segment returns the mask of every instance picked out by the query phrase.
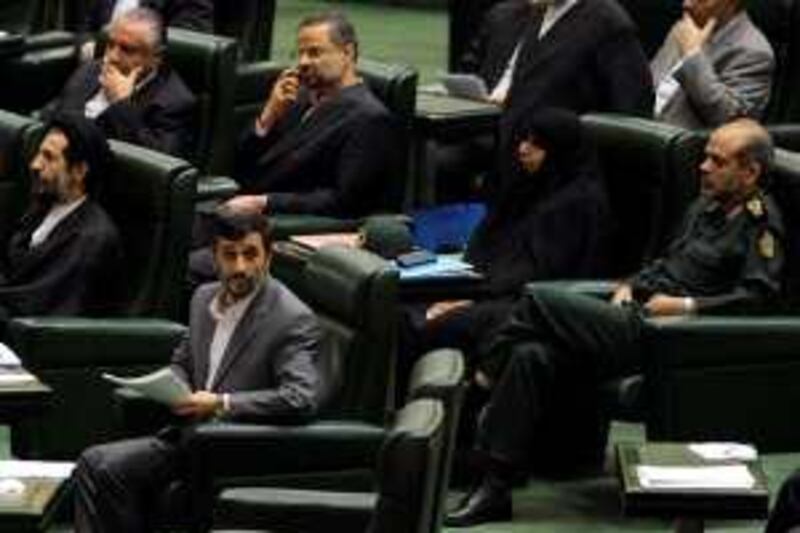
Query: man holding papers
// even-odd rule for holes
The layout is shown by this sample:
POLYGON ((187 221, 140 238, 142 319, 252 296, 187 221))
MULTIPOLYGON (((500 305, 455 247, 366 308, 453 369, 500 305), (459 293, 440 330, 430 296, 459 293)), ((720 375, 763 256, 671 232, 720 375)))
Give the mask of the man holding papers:
MULTIPOLYGON (((174 413, 191 421, 205 421, 213 418, 240 421, 300 421, 316 411, 320 381, 316 363, 320 332, 317 321, 312 312, 278 281, 268 276, 271 237, 266 220, 259 216, 220 215, 215 221, 214 257, 220 282, 199 287, 192 300, 188 337, 175 351, 171 365, 172 372, 193 391, 172 406, 174 413)), ((80 456, 74 476, 76 496, 75 527, 79 532, 144 532, 153 530, 152 502, 166 486, 184 473, 187 451, 180 443, 179 431, 172 428, 153 436, 90 447, 80 456)))

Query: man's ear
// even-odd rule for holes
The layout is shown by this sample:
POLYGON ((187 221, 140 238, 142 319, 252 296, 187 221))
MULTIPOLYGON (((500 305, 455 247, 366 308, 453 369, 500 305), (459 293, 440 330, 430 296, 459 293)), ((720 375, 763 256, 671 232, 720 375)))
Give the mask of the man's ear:
POLYGON ((88 164, 82 161, 73 164, 69 166, 69 171, 74 180, 79 180, 84 188, 86 188, 86 177, 88 173, 88 164))

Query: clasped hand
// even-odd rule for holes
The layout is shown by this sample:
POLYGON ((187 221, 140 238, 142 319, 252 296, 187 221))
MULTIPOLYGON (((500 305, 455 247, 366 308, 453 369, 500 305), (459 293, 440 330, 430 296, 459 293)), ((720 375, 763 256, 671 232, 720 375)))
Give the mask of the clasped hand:
POLYGON ((112 64, 104 62, 102 66, 99 79, 100 85, 105 95, 109 102, 114 103, 129 98, 133 92, 142 70, 140 67, 132 69, 127 75, 112 64))
POLYGON ((218 411, 222 403, 222 399, 220 395, 206 391, 196 391, 172 407, 173 412, 178 415, 204 419, 214 416, 218 411))

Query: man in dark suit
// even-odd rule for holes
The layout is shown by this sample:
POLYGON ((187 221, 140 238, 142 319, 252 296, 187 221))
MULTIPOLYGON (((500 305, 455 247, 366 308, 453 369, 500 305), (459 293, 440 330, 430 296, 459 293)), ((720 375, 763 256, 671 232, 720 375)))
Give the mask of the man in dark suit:
POLYGON ((484 137, 463 145, 445 145, 438 159, 447 177, 441 181, 459 181, 464 172, 491 168, 492 153, 496 154, 497 170, 502 176, 510 175, 513 150, 512 132, 522 116, 546 107, 564 108, 580 115, 589 112, 613 112, 648 116, 652 113, 653 91, 647 60, 637 36, 634 24, 615 0, 507 0, 490 9, 459 65, 482 78, 489 92, 489 100, 503 108, 496 139, 484 137))
POLYGON ((119 235, 113 222, 92 197, 101 179, 105 179, 111 155, 107 142, 95 125, 79 115, 60 115, 51 120, 29 166, 34 179, 32 204, 15 228, 4 256, 0 258, 0 323, 4 315, 69 315, 96 314, 112 311, 117 301, 109 288, 114 287, 111 276, 120 270, 122 253, 119 235))
POLYGON ((214 4, 212 0, 96 0, 90 9, 85 21, 85 30, 94 33, 99 31, 115 17, 124 14, 127 10, 139 7, 146 7, 159 13, 162 17, 166 26, 175 26, 197 31, 213 33, 214 25, 214 4))
POLYGON ((398 128, 392 116, 368 89, 356 71, 358 44, 354 28, 341 13, 327 13, 306 18, 300 23, 298 33, 298 65, 281 73, 253 127, 242 139, 236 160, 235 177, 242 187, 243 195, 231 199, 226 205, 235 212, 298 213, 356 217, 385 208, 386 190, 393 186, 384 182, 398 160, 397 139, 398 128))
MULTIPOLYGON (((271 237, 265 217, 257 216, 226 216, 217 218, 215 226, 214 257, 221 281, 200 287, 192 298, 188 337, 175 351, 170 368, 194 392, 172 408, 175 414, 188 420, 267 421, 281 420, 287 422, 303 420, 315 412, 321 385, 316 363, 320 332, 314 314, 284 286, 267 274, 271 256, 271 237)), ((171 480, 181 477, 188 450, 181 445, 178 428, 169 428, 152 437, 127 440, 91 447, 80 456, 74 475, 76 486, 76 532, 136 532, 153 531, 152 502, 171 480)))
POLYGON ((80 66, 66 84, 59 97, 45 108, 44 115, 63 110, 81 112, 98 123, 109 138, 118 139, 175 155, 181 155, 187 150, 190 139, 195 98, 176 73, 171 70, 163 57, 164 31, 160 16, 148 8, 136 8, 113 20, 109 29, 108 39, 103 57, 80 66))

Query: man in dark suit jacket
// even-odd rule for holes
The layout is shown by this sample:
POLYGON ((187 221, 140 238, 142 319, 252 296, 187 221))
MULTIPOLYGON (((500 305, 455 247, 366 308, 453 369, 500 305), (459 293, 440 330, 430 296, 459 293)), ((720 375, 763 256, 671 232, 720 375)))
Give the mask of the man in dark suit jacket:
POLYGON ((162 17, 166 26, 174 26, 202 32, 213 33, 214 25, 214 5, 212 0, 140 0, 136 2, 128 2, 121 0, 96 0, 90 9, 85 21, 85 29, 93 33, 98 32, 117 15, 121 15, 125 11, 117 12, 115 10, 123 10, 126 4, 134 4, 130 7, 146 7, 159 13, 162 17))
POLYGON ((387 110, 371 93, 356 72, 358 45, 353 26, 338 12, 309 17, 300 23, 298 34, 298 65, 281 73, 252 130, 246 133, 240 145, 235 176, 244 194, 229 201, 226 206, 236 212, 299 213, 355 217, 386 208, 387 190, 397 188, 386 181, 398 159, 397 125, 387 110))
POLYGON ((514 148, 511 133, 524 115, 546 107, 563 108, 579 114, 590 112, 613 112, 648 116, 652 113, 653 91, 647 60, 637 36, 634 24, 615 0, 507 0, 491 8, 460 62, 462 68, 479 76, 485 81, 491 101, 503 108, 496 139, 482 138, 464 145, 445 145, 438 159, 450 182, 461 178, 458 174, 490 167, 492 152, 496 153, 497 170, 501 176, 509 175, 514 148))
POLYGON ((67 83, 58 98, 44 109, 45 116, 55 111, 67 110, 80 112, 97 121, 108 137, 125 141, 175 155, 181 155, 187 150, 190 139, 195 98, 177 74, 173 72, 163 58, 163 26, 159 15, 148 8, 136 8, 115 19, 109 29, 109 36, 103 57, 80 66, 67 83))
POLYGON ((33 203, 15 228, 4 256, 0 258, 0 323, 4 315, 70 315, 95 314, 112 311, 117 301, 109 288, 116 286, 111 281, 112 273, 120 271, 122 254, 120 239, 114 223, 92 197, 99 180, 103 178, 111 156, 107 141, 94 124, 80 116, 62 115, 53 119, 46 128, 46 133, 29 165, 35 181, 33 203))
MULTIPOLYGON (((200 421, 214 418, 235 421, 285 421, 302 420, 315 412, 321 385, 316 363, 320 332, 316 318, 309 309, 278 281, 268 276, 271 238, 265 218, 258 216, 225 216, 216 221, 214 255, 221 282, 199 287, 192 300, 188 338, 176 349, 171 366, 174 373, 194 391, 172 409, 179 416, 200 421)), ((81 455, 74 476, 76 484, 76 532, 134 532, 153 531, 152 500, 172 480, 180 477, 187 451, 179 442, 178 431, 173 428, 153 436, 91 447, 81 455)))

